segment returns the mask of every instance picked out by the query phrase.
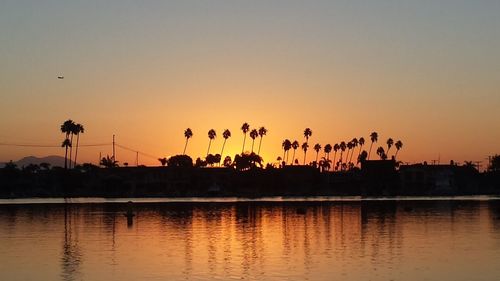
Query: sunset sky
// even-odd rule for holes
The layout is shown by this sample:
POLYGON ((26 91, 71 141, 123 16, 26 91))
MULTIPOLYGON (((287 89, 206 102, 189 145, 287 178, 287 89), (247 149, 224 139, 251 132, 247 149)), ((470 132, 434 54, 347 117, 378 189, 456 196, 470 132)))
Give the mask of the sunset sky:
MULTIPOLYGON (((181 154, 184 146, 183 130, 190 126, 194 133, 186 152, 193 157, 205 156, 208 144, 207 131, 213 127, 218 135, 210 152, 219 153, 223 142, 222 131, 228 127, 234 135, 228 140, 226 153, 232 156, 241 151, 243 139, 241 124, 247 121, 253 129, 264 125, 269 131, 263 141, 262 156, 266 162, 272 162, 281 154, 281 141, 286 138, 304 142, 303 131, 307 126, 314 131, 309 143, 332 144, 363 136, 368 140, 371 131, 379 132, 379 145, 385 146, 386 139, 402 140, 404 146, 399 155, 403 162, 440 161, 486 161, 487 156, 500 151, 500 0, 342 1, 186 1, 91 1, 45 1, 3 0, 0 5, 0 143, 59 145, 65 136, 59 131, 60 123, 69 118, 84 125, 86 131, 81 138, 81 144, 110 143, 114 133, 119 144, 159 157, 181 154)), ((65 155, 62 148, 31 148, 0 145, 0 162, 19 159, 25 156, 65 155)), ((111 154, 111 145, 100 147, 82 147, 79 152, 79 162, 97 162, 99 154, 111 154)), ((117 147, 117 161, 135 163, 135 154, 117 147)), ((158 165, 158 160, 141 155, 139 164, 158 165)), ((308 161, 314 160, 314 153, 308 152, 308 161)), ((252 143, 247 139, 246 151, 252 143)))

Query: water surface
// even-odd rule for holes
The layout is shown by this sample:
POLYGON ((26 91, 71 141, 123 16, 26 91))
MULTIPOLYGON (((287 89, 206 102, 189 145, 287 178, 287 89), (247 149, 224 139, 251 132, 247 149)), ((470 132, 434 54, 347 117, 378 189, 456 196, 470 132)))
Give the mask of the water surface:
POLYGON ((479 198, 402 198, 391 200, 349 198, 341 200, 334 198, 318 198, 305 201, 296 199, 278 198, 264 200, 232 199, 209 200, 193 198, 185 200, 171 199, 145 199, 129 208, 125 199, 74 199, 72 205, 58 199, 0 200, 0 280, 500 280, 500 199, 479 196, 479 198), (128 210, 135 216, 125 216, 128 210))

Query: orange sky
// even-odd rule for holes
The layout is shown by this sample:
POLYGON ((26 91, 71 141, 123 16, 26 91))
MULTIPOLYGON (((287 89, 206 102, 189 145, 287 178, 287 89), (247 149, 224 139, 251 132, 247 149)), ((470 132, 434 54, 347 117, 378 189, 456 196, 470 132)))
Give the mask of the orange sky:
MULTIPOLYGON (((481 4, 447 2, 446 10, 434 3, 366 4, 322 1, 306 4, 301 1, 258 3, 213 3, 174 1, 167 3, 147 3, 139 7, 134 2, 40 3, 35 1, 29 4, 13 2, 0 9, 0 40, 7 43, 0 45, 0 143, 60 144, 64 136, 58 131, 61 123, 68 118, 83 124, 87 130, 81 140, 82 144, 110 142, 112 134, 116 134, 118 143, 158 157, 180 154, 184 146, 183 130, 189 126, 195 132, 187 151, 194 158, 205 155, 208 143, 207 132, 213 127, 219 135, 213 144, 213 153, 221 150, 223 129, 229 128, 234 136, 228 140, 226 151, 233 155, 242 149, 241 123, 248 122, 254 129, 264 125, 270 131, 263 142, 262 153, 265 161, 274 161, 281 152, 281 142, 285 138, 302 142, 304 128, 309 127, 314 131, 309 143, 332 144, 364 136, 367 140, 370 132, 377 131, 383 143, 389 136, 405 144, 399 158, 405 162, 464 160, 480 161, 500 151, 500 98, 498 79, 500 67, 500 20, 496 15, 499 4, 486 1, 481 4), (65 75, 65 80, 58 80, 57 75, 65 75)), ((16 160, 27 155, 64 155, 61 148, 46 149, 0 146, 0 161, 16 160)), ((80 149, 80 160, 96 162, 99 154, 112 154, 109 147, 80 149)), ((117 160, 135 164, 135 154, 117 149, 117 160)), ((154 158, 140 157, 140 164, 159 165, 154 158)), ((312 161, 315 153, 309 153, 308 161, 312 161)))

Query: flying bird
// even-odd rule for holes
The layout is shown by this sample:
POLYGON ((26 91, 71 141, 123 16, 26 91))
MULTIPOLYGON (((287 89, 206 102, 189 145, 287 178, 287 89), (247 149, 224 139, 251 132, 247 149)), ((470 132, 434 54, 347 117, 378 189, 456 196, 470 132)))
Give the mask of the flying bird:
POLYGON ((64 76, 59 76, 56 78, 60 79, 64 79, 64 76))

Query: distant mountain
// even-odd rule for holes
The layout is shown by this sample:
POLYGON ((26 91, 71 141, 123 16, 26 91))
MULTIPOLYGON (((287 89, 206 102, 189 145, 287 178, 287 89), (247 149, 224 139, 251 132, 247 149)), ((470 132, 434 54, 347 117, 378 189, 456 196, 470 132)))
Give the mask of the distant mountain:
MULTIPOLYGON (((64 163, 65 159, 64 157, 52 155, 53 156, 49 156, 38 158, 40 157, 31 156, 25 157, 19 160, 14 162, 19 168, 32 164, 48 163, 53 167, 57 166, 62 167, 64 167, 64 163)), ((0 165, 3 167, 4 165, 5 164, 0 165)))

